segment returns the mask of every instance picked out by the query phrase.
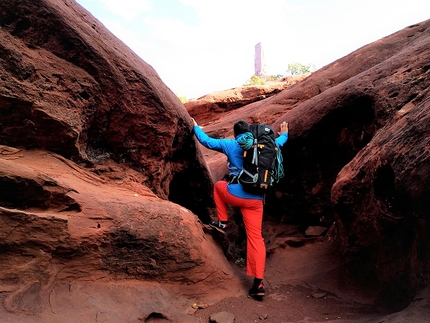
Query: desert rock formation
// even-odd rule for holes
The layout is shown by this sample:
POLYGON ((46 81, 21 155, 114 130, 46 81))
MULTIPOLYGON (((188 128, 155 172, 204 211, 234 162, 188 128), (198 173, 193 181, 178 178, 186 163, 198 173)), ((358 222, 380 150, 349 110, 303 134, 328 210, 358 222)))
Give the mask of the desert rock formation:
POLYGON ((234 295, 238 289, 235 274, 214 241, 202 231, 202 221, 208 221, 212 204, 210 174, 193 138, 191 118, 177 97, 166 87, 152 67, 143 61, 78 4, 71 0, 6 1, 0 4, 0 151, 0 271, 2 303, 6 311, 0 315, 8 321, 58 321, 58 315, 64 315, 74 322, 77 314, 85 322, 103 312, 111 319, 115 309, 85 306, 91 301, 91 294, 69 301, 80 288, 109 294, 110 285, 123 290, 134 289, 143 295, 136 303, 137 310, 144 304, 145 309, 137 314, 143 319, 149 318, 160 297, 141 292, 150 288, 161 291, 169 305, 162 308, 161 314, 172 313, 183 315, 181 300, 183 294, 210 295, 211 286, 227 280, 225 294, 234 295))
MULTIPOLYGON (((345 278, 367 283, 376 303, 389 307, 402 308, 410 302, 420 285, 425 283, 428 264, 428 231, 427 200, 429 163, 427 115, 429 110, 430 83, 429 68, 430 21, 425 21, 402 30, 361 48, 313 73, 302 81, 269 98, 214 116, 214 122, 202 125, 210 136, 232 136, 232 123, 240 119, 271 124, 276 130, 284 120, 290 123, 290 139, 282 149, 286 174, 274 193, 267 196, 266 214, 300 225, 303 231, 309 226, 326 226, 339 244, 345 261, 345 278)), ((220 180, 226 172, 225 161, 216 153, 203 149, 214 180, 220 180)))
POLYGON ((195 207, 211 199, 201 185, 208 186, 208 176, 200 155, 195 159, 196 149, 190 128, 191 120, 179 100, 162 81, 153 69, 113 35, 100 23, 73 1, 16 1, 8 0, 2 2, 0 15, 1 86, 1 140, 4 145, 47 149, 86 166, 108 159, 127 165, 145 175, 142 182, 161 198, 179 202, 205 217, 209 211, 195 207), (185 196, 184 191, 192 193, 185 196))
MULTIPOLYGON (((429 132, 428 122, 429 94, 430 21, 418 23, 361 48, 313 73, 301 81, 270 93, 254 89, 232 89, 236 96, 229 107, 228 95, 218 103, 215 95, 208 95, 185 107, 162 81, 154 69, 135 54, 73 0, 3 0, 0 5, 0 290, 2 322, 39 322, 140 321, 166 320, 182 322, 198 322, 197 317, 186 314, 192 298, 209 302, 243 294, 243 278, 229 261, 244 255, 243 232, 238 217, 237 230, 222 238, 206 233, 203 226, 213 214, 212 183, 225 175, 225 159, 200 147, 193 137, 191 119, 203 109, 200 122, 211 136, 232 136, 232 124, 239 119, 270 124, 277 128, 283 120, 290 123, 290 139, 282 151, 286 175, 273 192, 267 195, 265 231, 269 257, 276 254, 278 261, 302 258, 299 249, 289 250, 289 246, 301 248, 320 261, 315 250, 325 252, 314 282, 323 276, 339 290, 354 287, 354 292, 372 306, 390 312, 406 308, 428 282, 428 242, 429 132), (334 248, 338 253, 328 258, 334 248)), ((299 271, 310 277, 317 269, 315 265, 304 270, 298 264, 278 270, 269 258, 269 277, 287 285, 290 276, 300 281, 299 271)))

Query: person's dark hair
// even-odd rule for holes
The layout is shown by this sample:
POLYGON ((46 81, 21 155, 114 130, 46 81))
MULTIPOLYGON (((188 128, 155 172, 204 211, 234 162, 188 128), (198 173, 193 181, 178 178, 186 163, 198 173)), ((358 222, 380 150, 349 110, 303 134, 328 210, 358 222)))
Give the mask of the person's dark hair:
POLYGON ((243 120, 240 120, 234 124, 234 135, 235 137, 239 135, 244 133, 249 132, 249 126, 247 122, 243 120))

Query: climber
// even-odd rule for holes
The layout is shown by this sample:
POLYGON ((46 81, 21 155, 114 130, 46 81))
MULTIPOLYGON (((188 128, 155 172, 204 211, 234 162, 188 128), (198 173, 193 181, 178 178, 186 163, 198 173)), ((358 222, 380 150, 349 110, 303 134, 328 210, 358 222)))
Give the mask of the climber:
MULTIPOLYGON (((226 155, 228 159, 229 177, 229 182, 222 180, 215 183, 214 188, 214 197, 217 213, 217 220, 210 223, 210 226, 224 233, 228 225, 228 220, 227 205, 239 207, 242 214, 247 236, 246 272, 248 276, 254 277, 253 285, 249 291, 249 295, 253 297, 260 297, 265 295, 265 290, 263 282, 266 258, 266 249, 262 233, 263 205, 264 194, 247 193, 236 179, 242 169, 244 159, 243 155, 244 151, 239 144, 249 139, 249 126, 247 122, 242 120, 235 123, 233 129, 235 139, 230 139, 226 138, 220 139, 210 138, 199 126, 193 118, 194 126, 194 133, 199 142, 206 148, 220 152, 226 155)), ((288 123, 284 122, 280 126, 279 136, 275 140, 278 147, 282 147, 288 140, 288 123)))

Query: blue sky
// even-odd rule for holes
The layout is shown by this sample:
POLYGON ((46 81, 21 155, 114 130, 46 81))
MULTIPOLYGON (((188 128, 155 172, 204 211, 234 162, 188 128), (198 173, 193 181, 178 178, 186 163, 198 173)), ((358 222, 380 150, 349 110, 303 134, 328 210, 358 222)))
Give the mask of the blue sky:
POLYGON ((367 44, 382 38, 413 24, 430 19, 430 0, 397 1, 393 0, 76 0, 146 62, 154 68, 164 82, 175 94, 192 99, 217 91, 229 89, 243 85, 254 73, 254 63, 255 45, 261 42, 264 52, 267 73, 271 75, 285 74, 289 63, 311 64, 320 68, 342 57, 367 44))

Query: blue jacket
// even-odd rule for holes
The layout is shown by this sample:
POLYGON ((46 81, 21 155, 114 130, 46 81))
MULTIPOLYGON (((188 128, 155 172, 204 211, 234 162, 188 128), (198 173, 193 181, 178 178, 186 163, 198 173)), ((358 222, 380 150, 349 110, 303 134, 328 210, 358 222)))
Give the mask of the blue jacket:
MULTIPOLYGON (((243 150, 239 145, 236 139, 245 134, 238 135, 235 139, 215 139, 210 137, 198 126, 194 126, 194 132, 197 138, 202 145, 209 149, 224 153, 228 159, 228 163, 229 175, 238 176, 243 167, 243 150)), ((264 198, 263 194, 252 194, 245 191, 241 184, 233 184, 229 183, 227 187, 228 191, 233 195, 240 198, 251 199, 258 199, 262 200, 264 198)), ((288 132, 283 132, 275 140, 278 147, 282 147, 288 140, 288 132)))

